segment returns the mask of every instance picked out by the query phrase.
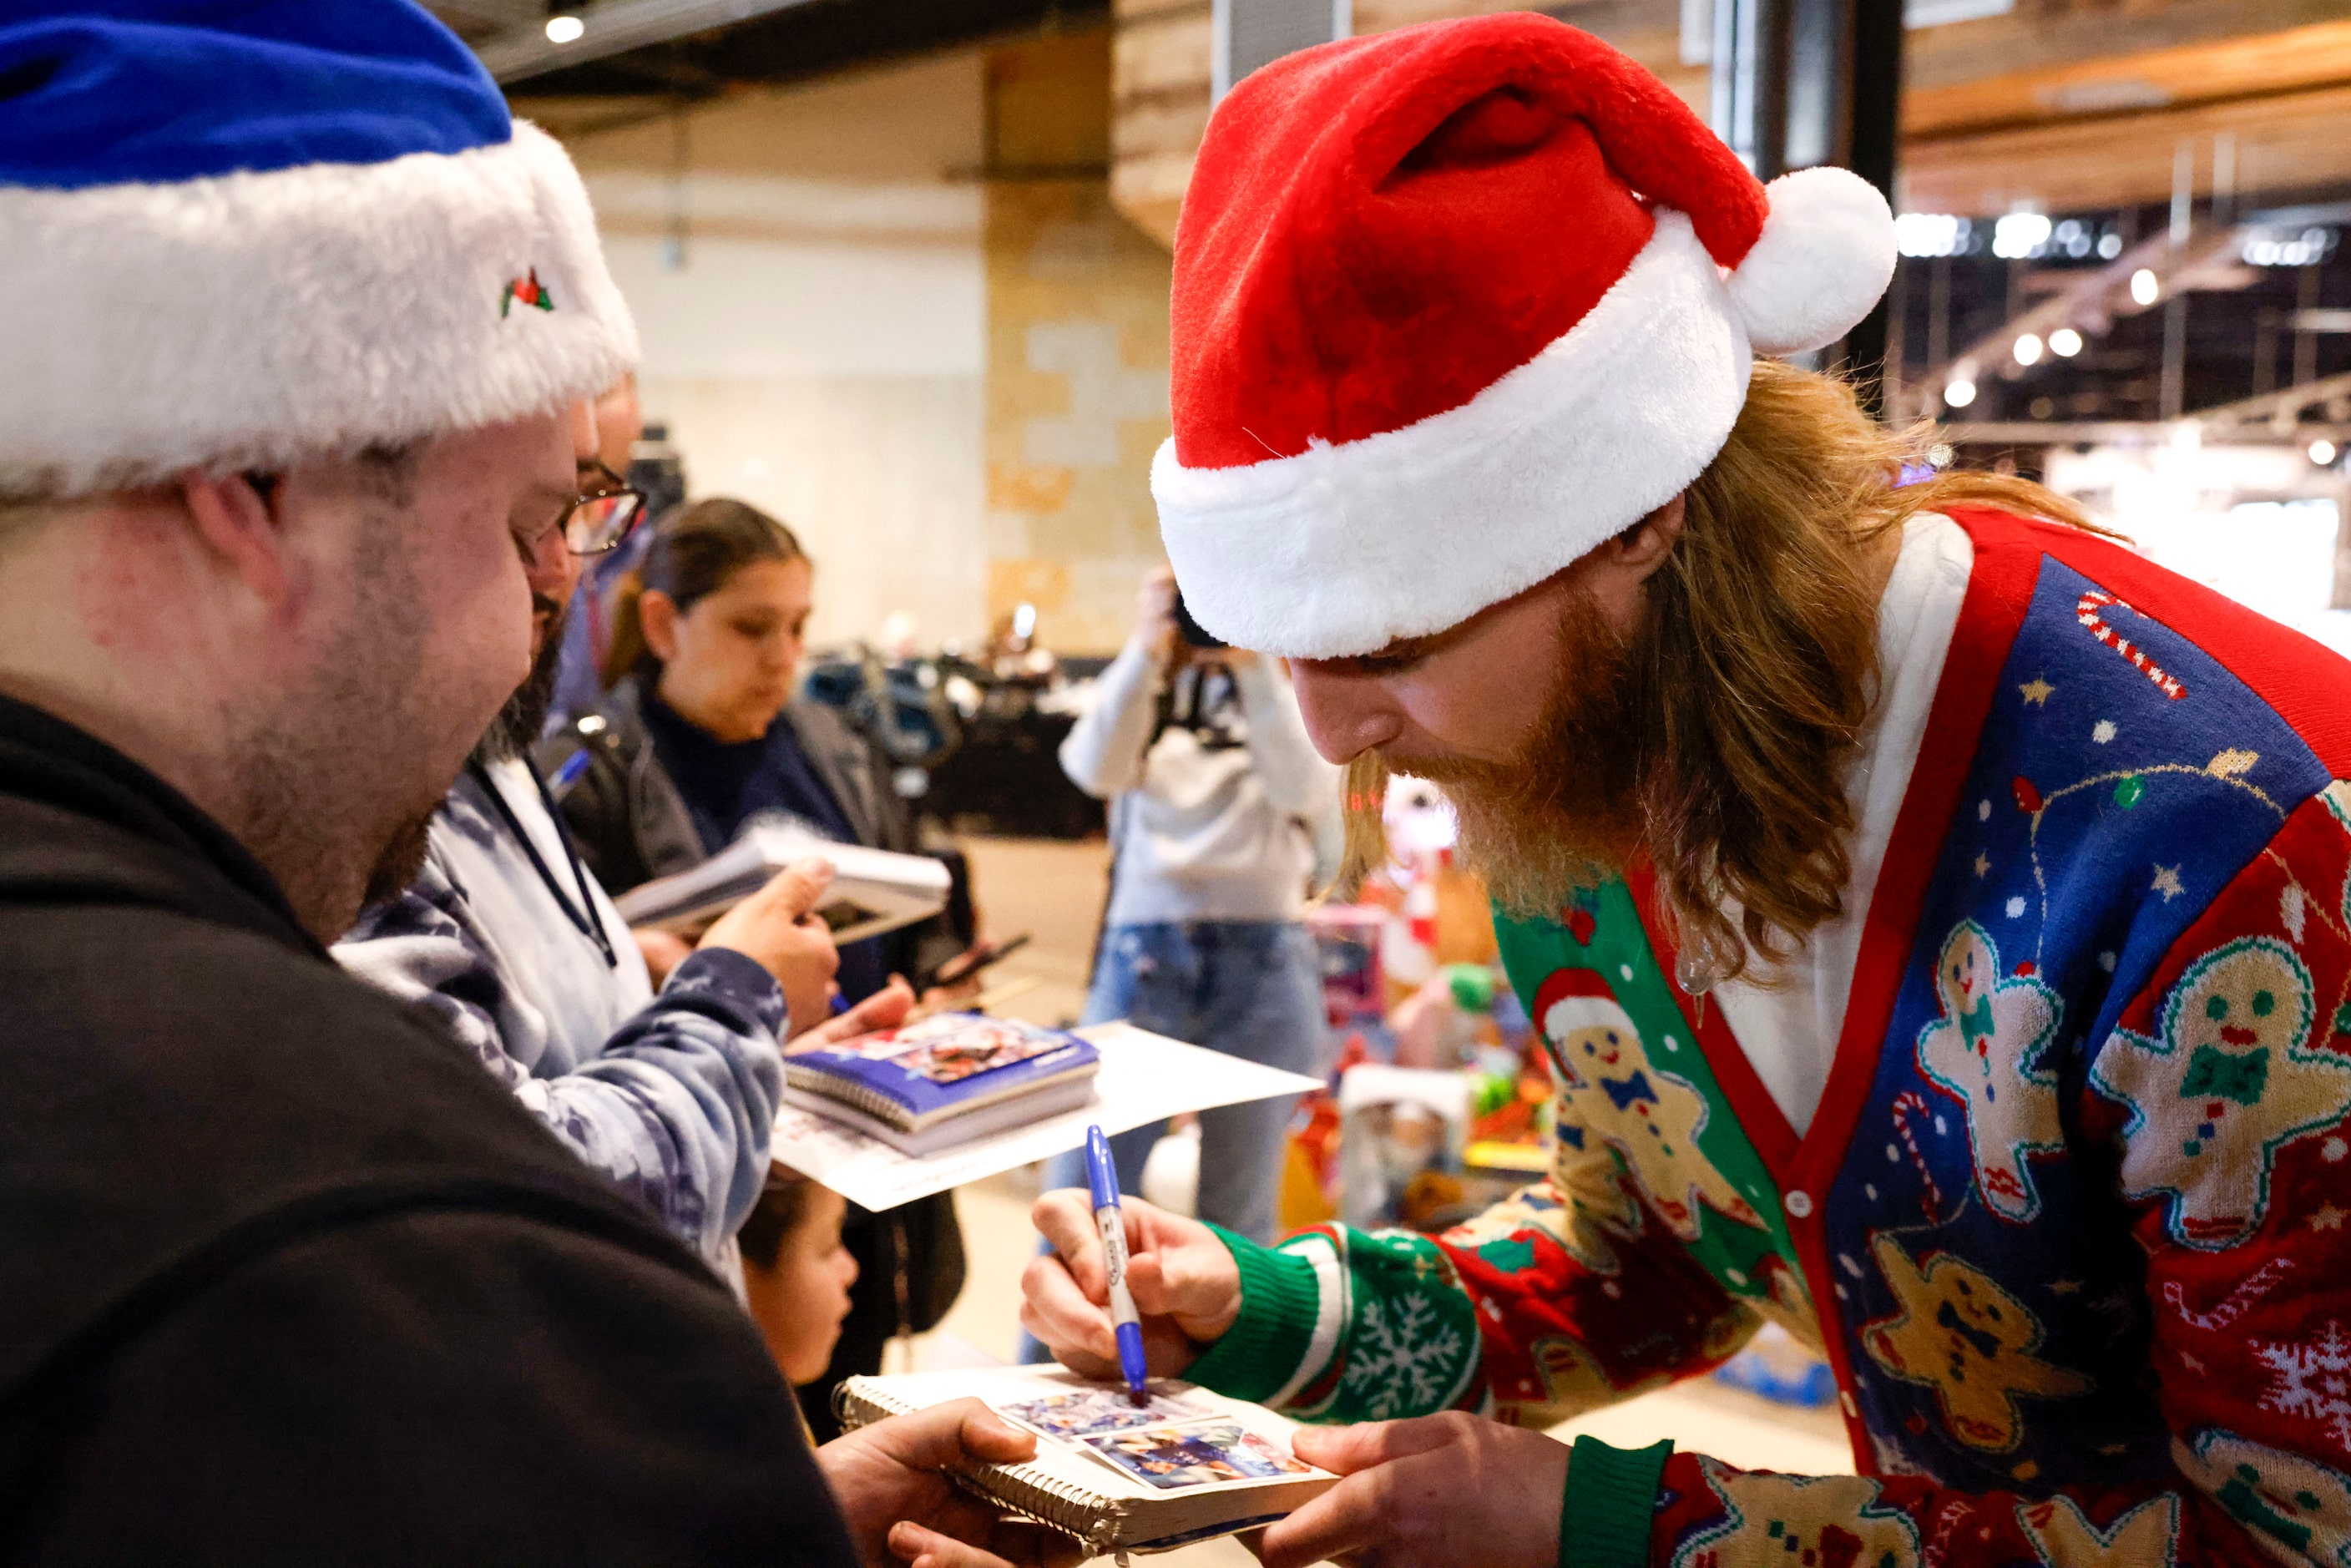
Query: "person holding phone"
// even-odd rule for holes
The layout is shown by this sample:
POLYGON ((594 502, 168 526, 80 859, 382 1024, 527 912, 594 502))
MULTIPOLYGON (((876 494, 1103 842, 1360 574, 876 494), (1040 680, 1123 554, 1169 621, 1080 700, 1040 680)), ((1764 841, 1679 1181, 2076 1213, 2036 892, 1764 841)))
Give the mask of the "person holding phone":
MULTIPOLYGON (((1301 920, 1313 868, 1314 819, 1336 810, 1336 771, 1313 751, 1285 674, 1274 663, 1208 637, 1186 612, 1171 570, 1161 566, 1141 583, 1138 624, 1060 751, 1064 772, 1084 791, 1112 800, 1113 880, 1084 1020, 1130 1019, 1144 1029, 1278 1067, 1313 1073, 1324 1070, 1328 1042, 1315 951, 1301 920)), ((1293 1102, 1281 1097, 1203 1112, 1198 1214, 1245 1237, 1271 1239, 1283 1135, 1293 1102)), ((1164 1128, 1156 1123, 1112 1139, 1122 1187, 1138 1191, 1143 1162, 1164 1128)), ((1084 1186, 1082 1159, 1065 1155, 1048 1168, 1047 1186, 1084 1186)))

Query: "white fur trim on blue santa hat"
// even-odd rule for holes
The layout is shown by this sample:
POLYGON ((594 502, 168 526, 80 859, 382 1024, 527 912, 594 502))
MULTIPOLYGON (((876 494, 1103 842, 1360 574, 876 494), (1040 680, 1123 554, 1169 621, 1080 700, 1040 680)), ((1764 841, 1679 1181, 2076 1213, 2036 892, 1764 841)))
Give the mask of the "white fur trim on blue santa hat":
POLYGON ((452 153, 417 152, 373 164, 320 163, 163 183, 126 183, 68 190, 0 187, 0 299, 5 299, 7 376, 0 379, 0 497, 53 499, 161 482, 186 470, 266 469, 552 412, 609 386, 637 361, 636 330, 604 264, 585 191, 562 148, 535 127, 517 122, 510 141, 452 153), (509 287, 535 278, 552 308, 508 298, 509 287))
POLYGON ((1543 580, 1681 492, 1719 452, 1743 404, 1752 359, 1746 329, 1716 265, 1681 213, 1659 209, 1653 236, 1614 285, 1572 329, 1466 403, 1400 429, 1238 468, 1186 469, 1164 444, 1151 472, 1165 546, 1190 611, 1207 629, 1233 644, 1283 657, 1328 658, 1371 653, 1395 641, 1442 631, 1543 580))

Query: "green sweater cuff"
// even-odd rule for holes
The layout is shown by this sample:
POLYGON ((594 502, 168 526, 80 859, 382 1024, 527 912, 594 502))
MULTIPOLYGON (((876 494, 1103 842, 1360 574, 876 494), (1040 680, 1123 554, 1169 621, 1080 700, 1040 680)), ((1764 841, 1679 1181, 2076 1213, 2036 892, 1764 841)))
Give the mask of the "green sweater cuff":
POLYGON ((1663 1469, 1674 1448, 1670 1439, 1636 1450, 1621 1450, 1588 1436, 1576 1438, 1562 1501, 1558 1568, 1645 1568, 1650 1559, 1651 1526, 1663 1469))
POLYGON ((1185 1375, 1190 1381, 1230 1397, 1261 1404, 1290 1384, 1310 1345, 1320 1308, 1320 1285, 1313 1266, 1301 1258, 1260 1245, 1211 1224, 1210 1228, 1231 1253, 1239 1270, 1241 1301, 1238 1316, 1223 1336, 1206 1348, 1185 1375))

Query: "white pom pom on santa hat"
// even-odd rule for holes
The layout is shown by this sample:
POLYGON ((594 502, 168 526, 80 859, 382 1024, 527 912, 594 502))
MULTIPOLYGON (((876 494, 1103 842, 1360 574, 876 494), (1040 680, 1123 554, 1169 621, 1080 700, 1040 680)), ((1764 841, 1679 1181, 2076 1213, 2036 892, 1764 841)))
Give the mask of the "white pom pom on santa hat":
POLYGON ((1891 210, 1876 188, 1846 169, 1823 166, 1797 171, 1774 180, 1765 189, 1770 209, 1760 235, 1725 281, 1756 351, 1783 355, 1820 348, 1841 338, 1870 309, 1890 284, 1897 256, 1891 210))

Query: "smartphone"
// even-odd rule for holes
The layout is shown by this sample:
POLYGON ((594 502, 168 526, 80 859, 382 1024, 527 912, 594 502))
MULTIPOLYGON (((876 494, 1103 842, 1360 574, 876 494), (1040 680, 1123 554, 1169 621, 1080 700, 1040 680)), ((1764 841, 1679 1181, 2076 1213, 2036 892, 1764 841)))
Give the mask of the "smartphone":
POLYGON ((1032 936, 1025 931, 974 957, 962 954, 941 964, 925 977, 916 989, 918 995, 938 986, 960 984, 1019 950, 1029 943, 1032 936))

